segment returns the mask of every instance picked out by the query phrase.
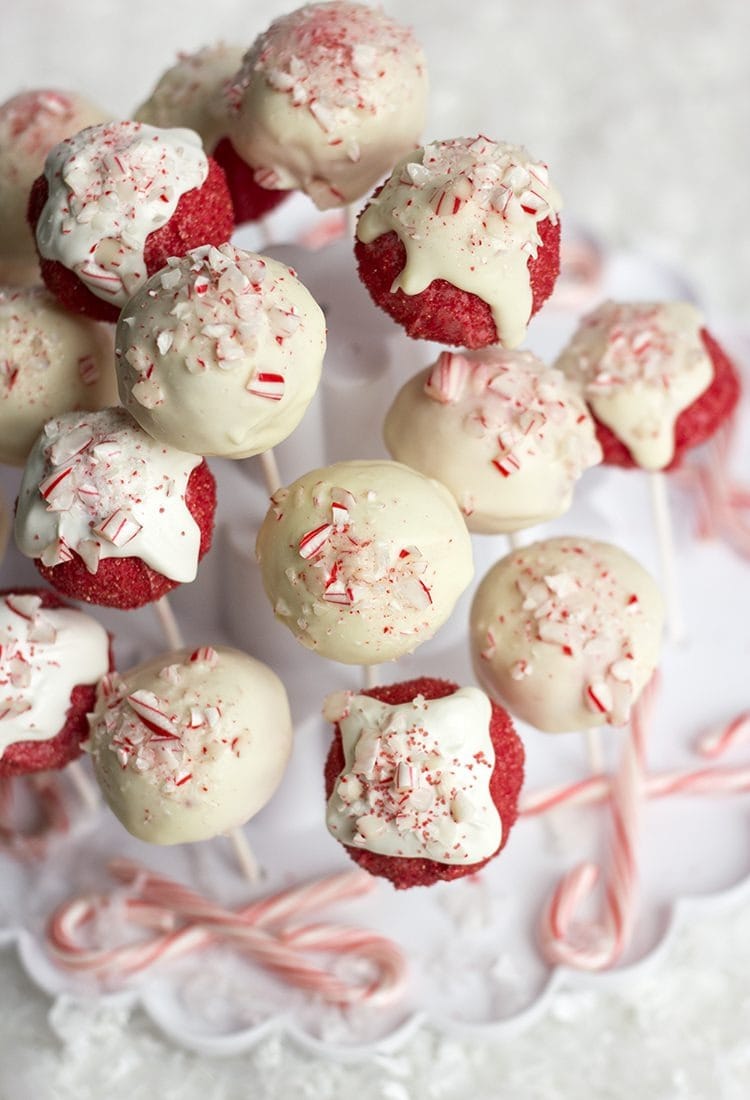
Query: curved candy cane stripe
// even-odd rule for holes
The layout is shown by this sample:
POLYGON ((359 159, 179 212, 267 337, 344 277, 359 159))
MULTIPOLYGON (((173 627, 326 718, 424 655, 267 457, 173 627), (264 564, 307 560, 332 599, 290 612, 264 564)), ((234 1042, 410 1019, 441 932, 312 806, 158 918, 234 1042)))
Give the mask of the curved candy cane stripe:
POLYGON ((750 742, 750 711, 742 713, 723 727, 711 731, 700 738, 697 744, 698 752, 705 757, 716 758, 735 745, 750 742))
POLYGON ((403 955, 393 942, 370 931, 331 924, 288 927, 285 921, 332 903, 350 899, 374 888, 365 872, 354 871, 291 888, 252 903, 239 912, 228 911, 190 889, 119 859, 111 867, 114 875, 139 893, 119 900, 125 920, 141 928, 158 929, 161 933, 136 943, 108 949, 82 947, 77 935, 113 898, 109 894, 74 899, 59 908, 48 922, 47 937, 51 953, 62 966, 120 980, 144 970, 156 963, 200 949, 218 941, 226 942, 285 981, 339 1005, 388 1003, 402 994, 407 975, 403 955), (350 982, 306 960, 305 951, 325 952, 335 957, 354 956, 370 965, 373 975, 364 982, 350 982))

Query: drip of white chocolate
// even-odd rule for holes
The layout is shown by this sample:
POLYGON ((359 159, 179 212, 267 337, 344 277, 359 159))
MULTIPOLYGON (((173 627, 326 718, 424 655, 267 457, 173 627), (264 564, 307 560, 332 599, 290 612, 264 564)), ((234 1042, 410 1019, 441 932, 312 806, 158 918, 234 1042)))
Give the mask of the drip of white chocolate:
POLYGON ((418 695, 412 702, 391 706, 364 695, 348 696, 344 712, 337 716, 346 761, 329 800, 326 819, 329 830, 342 843, 392 857, 425 858, 444 864, 468 865, 484 861, 498 850, 502 837, 502 822, 488 788, 496 759, 490 735, 491 704, 484 692, 469 686, 443 698, 428 701, 418 695))
POLYGON ((539 224, 547 219, 554 222, 561 207, 560 195, 550 183, 546 165, 536 161, 523 148, 481 137, 432 143, 403 158, 378 194, 372 198, 357 223, 357 238, 366 244, 393 230, 406 249, 406 263, 390 289, 416 296, 436 279, 443 279, 460 289, 479 296, 491 309, 499 343, 512 349, 523 340, 532 309, 532 293, 528 264, 540 246, 539 224))

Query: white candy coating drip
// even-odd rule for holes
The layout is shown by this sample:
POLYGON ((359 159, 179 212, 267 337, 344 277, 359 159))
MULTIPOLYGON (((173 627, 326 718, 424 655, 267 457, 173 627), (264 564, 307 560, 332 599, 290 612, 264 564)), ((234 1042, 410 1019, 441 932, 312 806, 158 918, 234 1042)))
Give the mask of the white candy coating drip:
POLYGON ((320 308, 290 268, 280 262, 227 245, 196 248, 184 258, 170 260, 167 268, 156 274, 125 308, 118 324, 116 339, 120 394, 124 405, 150 434, 172 445, 203 454, 219 454, 238 459, 262 452, 285 438, 299 423, 318 385, 325 347, 325 320, 320 308))
POLYGON ((607 302, 583 319, 571 341, 555 364, 580 386, 597 419, 607 426, 627 447, 636 463, 645 469, 658 470, 668 466, 674 456, 676 419, 710 386, 714 376, 713 365, 701 338, 703 319, 696 307, 684 302, 654 303, 625 303, 607 302))
POLYGON ((480 532, 510 532, 554 518, 569 509, 574 485, 584 470, 601 461, 601 449, 596 441, 593 421, 575 387, 558 371, 548 368, 532 354, 491 348, 478 352, 442 353, 434 365, 413 377, 398 394, 387 415, 383 433, 391 456, 446 484, 456 498, 470 530, 480 532))
POLYGON ((200 135, 205 149, 211 152, 228 130, 227 105, 223 92, 225 86, 241 67, 244 50, 240 47, 219 43, 190 53, 180 53, 175 64, 162 75, 149 97, 135 112, 134 118, 155 127, 187 127, 200 135))
POLYGON ((427 82, 425 58, 410 30, 368 6, 336 0, 332 3, 310 4, 274 21, 249 50, 237 78, 227 92, 232 119, 231 140, 242 157, 256 169, 256 182, 270 189, 302 188, 321 209, 353 201, 366 193, 419 138, 426 114, 427 82))
POLYGON ((147 276, 144 255, 146 238, 170 220, 182 195, 206 182, 209 164, 197 134, 187 129, 162 130, 136 122, 127 121, 91 127, 57 144, 48 155, 44 168, 50 194, 39 218, 35 235, 41 256, 58 261, 77 275, 93 294, 120 307, 145 283, 147 276))
POLYGON ((476 675, 486 689, 522 719, 547 732, 573 731, 607 724, 622 725, 628 720, 631 708, 658 663, 664 615, 662 598, 653 580, 633 558, 615 546, 584 539, 562 538, 539 542, 512 552, 489 571, 478 588, 471 611, 471 645, 476 675))
POLYGON ((159 656, 125 674, 106 677, 99 688, 95 712, 90 717, 89 749, 98 779, 109 805, 128 830, 150 843, 169 844, 206 839, 242 825, 268 801, 279 783, 291 750, 292 727, 286 694, 279 678, 266 666, 241 652, 224 647, 206 647, 159 656))
POLYGON ((0 462, 23 466, 36 438, 47 420, 71 409, 97 409, 116 402, 115 377, 112 362, 112 338, 106 327, 63 308, 43 287, 0 290, 0 462))
POLYGON ((528 264, 540 246, 539 223, 548 219, 554 222, 561 207, 560 195, 549 182, 547 166, 533 160, 524 148, 483 138, 459 139, 433 143, 403 158, 377 196, 373 197, 358 221, 357 238, 366 244, 393 230, 406 248, 406 264, 391 287, 412 296, 421 292, 435 279, 444 279, 460 289, 477 295, 490 307, 500 343, 512 349, 523 340, 532 309, 532 294, 528 264))
POLYGON ((361 694, 349 697, 345 714, 338 718, 346 762, 327 805, 328 830, 342 843, 392 857, 426 858, 439 863, 465 865, 480 862, 497 852, 502 838, 502 822, 488 789, 496 758, 489 732, 491 704, 484 692, 469 686, 443 698, 429 701, 418 695, 412 702, 391 706, 361 694))
POLYGON ((459 511, 447 489, 400 464, 385 462, 344 462, 309 473, 275 495, 258 537, 257 550, 265 589, 277 616, 302 643, 328 657, 348 663, 373 664, 405 654, 432 636, 447 617, 473 574, 470 540, 459 511))
POLYGON ((0 758, 8 747, 18 742, 49 740, 63 729, 74 686, 95 684, 109 669, 109 641, 105 629, 93 618, 74 608, 43 608, 41 597, 31 594, 11 594, 0 598, 0 758))
POLYGON ((101 558, 137 557, 161 574, 181 583, 191 581, 196 575, 201 533, 184 500, 190 473, 201 463, 201 458, 155 442, 135 422, 124 409, 114 408, 95 413, 69 413, 49 421, 31 452, 20 489, 15 526, 16 543, 21 552, 52 567, 70 559, 72 550, 78 553, 93 575, 101 558))

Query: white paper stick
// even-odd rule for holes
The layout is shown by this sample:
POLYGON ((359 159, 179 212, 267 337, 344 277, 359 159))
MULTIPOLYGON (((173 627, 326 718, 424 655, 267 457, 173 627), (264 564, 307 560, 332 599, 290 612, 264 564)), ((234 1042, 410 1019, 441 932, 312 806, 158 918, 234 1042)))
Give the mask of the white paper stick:
POLYGON ((245 877, 252 883, 258 882, 262 878, 259 864, 242 829, 237 827, 226 834, 233 847, 239 864, 245 877))
POLYGON ((376 686, 377 680, 379 676, 379 665, 367 665, 362 667, 362 680, 364 689, 370 689, 376 686))
POLYGON ((184 639, 166 595, 152 604, 162 627, 167 643, 171 649, 179 649, 184 647, 184 639))
POLYGON ((80 761, 73 761, 67 766, 65 774, 71 779, 72 783, 86 808, 93 811, 99 807, 100 801, 98 789, 88 776, 80 761))
POLYGON ((282 483, 277 462, 272 447, 258 456, 262 467, 264 479, 266 484, 269 496, 271 496, 280 488, 282 483))
POLYGON ((667 628, 669 637, 673 643, 680 644, 685 641, 686 635, 684 619, 677 580, 673 530, 668 501, 665 475, 660 470, 649 473, 652 508, 661 564, 661 576, 667 612, 667 628))

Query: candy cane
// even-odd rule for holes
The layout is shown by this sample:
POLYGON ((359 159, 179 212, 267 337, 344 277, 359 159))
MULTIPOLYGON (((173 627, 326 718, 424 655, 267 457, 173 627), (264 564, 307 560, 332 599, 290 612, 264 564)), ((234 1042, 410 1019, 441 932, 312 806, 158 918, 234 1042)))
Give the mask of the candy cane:
POLYGON ((729 458, 735 422, 734 418, 717 432, 706 448, 707 462, 704 466, 694 463, 677 472, 678 477, 686 488, 696 494, 699 512, 699 535, 704 538, 725 536, 736 551, 746 557, 750 557, 750 488, 733 481, 729 473, 729 458))
POLYGON ((697 743, 698 752, 705 757, 716 758, 735 745, 750 742, 750 710, 739 715, 725 726, 703 735, 697 743))
POLYGON ((117 897, 98 895, 74 899, 59 907, 48 922, 47 939, 51 953, 65 968, 88 972, 112 980, 122 980, 154 965, 220 941, 231 945, 291 985, 311 992, 337 1005, 390 1003, 403 993, 406 975, 403 955, 393 942, 371 931, 329 924, 288 925, 289 920, 334 903, 357 897, 374 887, 371 878, 363 872, 352 871, 288 889, 250 904, 238 912, 228 911, 184 886, 123 860, 110 865, 114 875, 139 893, 120 899, 125 920, 141 928, 157 929, 158 933, 138 943, 108 949, 82 947, 77 932, 117 897), (304 951, 355 957, 371 964, 373 978, 363 984, 353 984, 304 959, 304 951))

